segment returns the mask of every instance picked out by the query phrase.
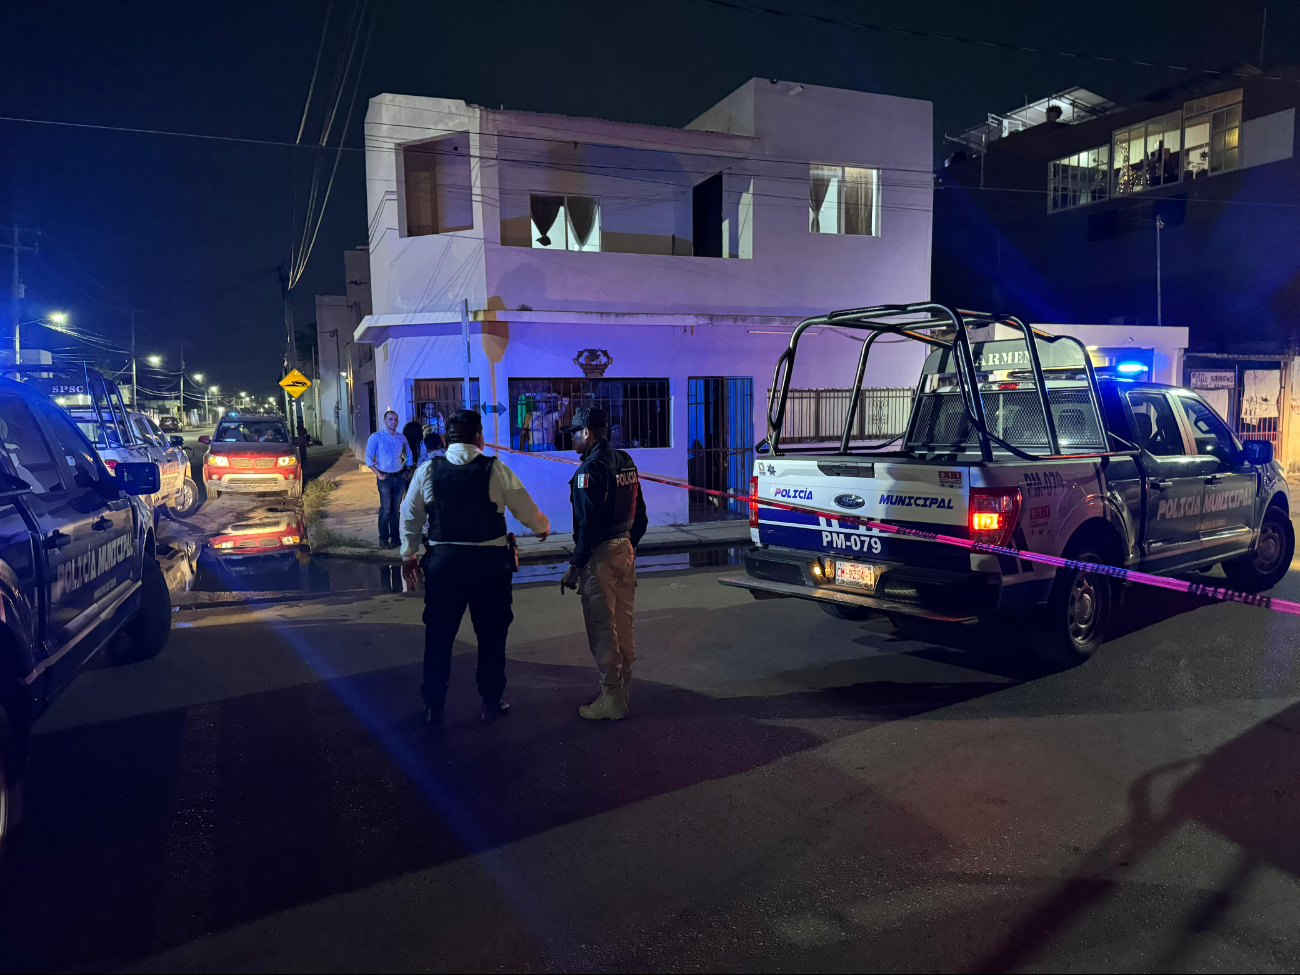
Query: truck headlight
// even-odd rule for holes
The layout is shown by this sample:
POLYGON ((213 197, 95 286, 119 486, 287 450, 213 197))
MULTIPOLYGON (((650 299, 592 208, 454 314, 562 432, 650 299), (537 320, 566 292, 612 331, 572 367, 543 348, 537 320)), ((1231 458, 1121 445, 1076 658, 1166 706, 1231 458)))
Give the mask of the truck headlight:
POLYGON ((279 456, 277 463, 281 467, 288 467, 296 465, 298 459, 293 455, 279 456))
POLYGON ((223 455, 216 455, 210 454, 207 462, 213 466, 229 466, 229 462, 227 457, 223 455))

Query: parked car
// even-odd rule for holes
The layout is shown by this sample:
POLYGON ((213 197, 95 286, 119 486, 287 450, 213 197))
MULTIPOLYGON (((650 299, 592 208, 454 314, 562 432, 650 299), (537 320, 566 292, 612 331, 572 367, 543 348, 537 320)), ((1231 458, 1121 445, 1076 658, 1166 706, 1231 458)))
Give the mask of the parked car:
POLYGON ((212 437, 200 436, 199 442, 209 445, 203 464, 203 477, 209 497, 214 498, 225 492, 283 494, 290 498, 300 498, 302 493, 302 476, 296 451, 283 418, 276 415, 240 413, 229 413, 222 417, 212 437))
POLYGON ((190 475, 190 459, 184 448, 184 438, 178 435, 167 436, 153 420, 145 414, 130 412, 129 417, 137 432, 149 448, 152 459, 159 464, 162 477, 161 504, 168 510, 184 517, 197 509, 199 502, 197 487, 190 475))
POLYGON ((1016 319, 978 318, 938 304, 840 311, 799 325, 782 357, 769 408, 767 440, 759 446, 751 480, 750 523, 755 549, 745 555, 747 575, 720 580, 763 597, 790 596, 817 601, 830 615, 859 620, 872 613, 955 621, 997 616, 1034 621, 1039 648, 1054 660, 1078 661, 1099 648, 1122 590, 1111 576, 1085 569, 1059 568, 866 528, 858 519, 870 519, 1083 562, 1173 576, 1222 565, 1230 587, 1254 594, 1275 586, 1289 569, 1295 548, 1287 483, 1267 440, 1238 441, 1209 405, 1191 390, 1115 377, 1098 381, 1085 347, 1074 338, 1028 329, 1016 319), (850 443, 855 401, 837 443, 781 445, 780 436, 798 342, 808 326, 868 332, 857 368, 859 386, 876 336, 922 342, 933 349, 925 360, 906 432, 882 444, 850 443))
MULTIPOLYGON (((160 473, 155 462, 119 460, 111 473, 82 429, 40 388, 51 378, 25 365, 14 371, 29 377, 23 381, 0 379, 0 790, 0 855, 18 818, 28 738, 33 722, 101 649, 115 663, 140 660, 159 654, 168 640, 172 610, 167 585, 156 557, 153 514, 144 498, 159 492, 160 473)), ((106 426, 115 425, 110 383, 89 369, 78 369, 90 394, 106 426)), ((102 430, 97 436, 106 441, 113 435, 102 430)))
POLYGON ((181 421, 176 416, 166 415, 160 418, 158 425, 163 432, 169 434, 178 434, 182 432, 183 428, 181 421))
MULTIPOLYGON (((100 411, 90 407, 68 407, 67 412, 80 429, 94 445, 108 471, 114 472, 119 463, 157 463, 161 460, 158 450, 151 440, 147 440, 114 395, 116 391, 112 383, 108 380, 110 408, 100 411)), ((158 516, 171 499, 175 491, 166 489, 166 481, 160 477, 160 489, 146 499, 158 516)))

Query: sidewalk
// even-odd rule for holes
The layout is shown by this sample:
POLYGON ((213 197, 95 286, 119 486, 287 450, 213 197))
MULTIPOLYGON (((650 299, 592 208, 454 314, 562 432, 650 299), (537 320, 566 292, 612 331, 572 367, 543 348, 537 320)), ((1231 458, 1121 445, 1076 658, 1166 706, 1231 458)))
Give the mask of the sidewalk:
MULTIPOLYGON (((319 478, 337 486, 316 505, 309 494, 306 515, 312 553, 389 562, 398 562, 396 549, 380 549, 377 540, 377 519, 378 497, 373 473, 359 463, 351 453, 345 453, 319 478)), ((748 522, 741 520, 683 525, 649 527, 638 549, 643 552, 741 544, 749 544, 748 522)), ((563 561, 573 552, 572 534, 553 533, 544 543, 534 537, 518 537, 521 562, 536 563, 563 561)))

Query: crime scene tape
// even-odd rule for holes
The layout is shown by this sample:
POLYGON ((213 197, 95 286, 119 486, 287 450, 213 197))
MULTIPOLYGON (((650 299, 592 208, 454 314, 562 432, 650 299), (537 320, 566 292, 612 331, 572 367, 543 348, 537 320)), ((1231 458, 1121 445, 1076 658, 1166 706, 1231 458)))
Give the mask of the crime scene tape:
MULTIPOLYGON (((834 511, 695 486, 682 479, 639 472, 639 479, 731 500, 738 500, 761 507, 833 518, 844 525, 867 528, 889 534, 921 539, 959 547, 977 552, 1004 555, 1035 563, 1090 572, 1126 581, 1221 601, 1236 602, 1300 616, 1300 602, 1244 592, 1107 565, 1077 561, 1057 556, 983 543, 911 527, 854 516, 834 511)), ((544 459, 576 467, 580 461, 539 453, 524 451, 489 443, 486 447, 535 459, 544 459)))

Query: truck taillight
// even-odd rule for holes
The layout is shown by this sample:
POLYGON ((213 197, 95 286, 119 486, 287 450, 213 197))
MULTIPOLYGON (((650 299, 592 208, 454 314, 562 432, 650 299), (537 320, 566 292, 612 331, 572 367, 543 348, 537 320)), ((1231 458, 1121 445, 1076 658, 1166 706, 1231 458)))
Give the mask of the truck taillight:
POLYGON ((750 487, 748 503, 749 517, 749 526, 752 528, 758 528, 759 524, 758 515, 758 476, 751 476, 750 481, 750 487))
POLYGON ((971 487, 969 496, 968 523, 971 539, 977 542, 1005 547, 1009 545, 1020 513, 1022 498, 1020 489, 1016 487, 1006 488, 981 488, 971 487))
POLYGON ((114 473, 118 462, 112 459, 103 459, 103 463, 110 473, 114 473))

